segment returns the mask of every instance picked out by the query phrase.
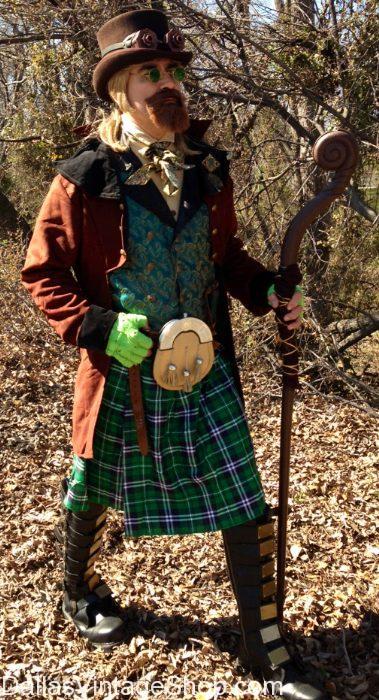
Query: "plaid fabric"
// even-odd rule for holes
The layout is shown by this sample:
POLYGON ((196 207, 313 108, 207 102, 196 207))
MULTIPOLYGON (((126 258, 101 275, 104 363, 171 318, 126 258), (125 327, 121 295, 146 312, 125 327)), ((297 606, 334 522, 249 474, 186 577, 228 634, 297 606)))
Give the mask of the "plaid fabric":
POLYGON ((265 508, 265 499, 255 461, 253 447, 242 404, 233 379, 229 362, 218 352, 212 370, 190 393, 162 389, 152 377, 152 357, 147 358, 140 364, 145 413, 151 449, 150 455, 142 456, 138 448, 133 414, 131 409, 127 369, 113 359, 108 375, 94 436, 94 457, 89 460, 75 455, 67 494, 63 504, 72 511, 87 510, 89 501, 125 511, 125 536, 190 534, 227 528, 260 516, 265 508))

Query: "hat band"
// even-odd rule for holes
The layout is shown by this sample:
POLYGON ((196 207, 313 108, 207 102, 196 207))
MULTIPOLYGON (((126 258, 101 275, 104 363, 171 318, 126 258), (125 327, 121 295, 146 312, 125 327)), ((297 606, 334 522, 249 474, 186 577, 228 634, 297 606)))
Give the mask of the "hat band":
POLYGON ((184 50, 185 40, 184 36, 180 30, 175 28, 170 29, 164 36, 162 41, 159 40, 155 32, 149 28, 145 28, 126 36, 122 42, 112 44, 105 48, 101 53, 102 57, 113 51, 120 49, 128 49, 134 47, 144 49, 157 49, 159 43, 166 46, 172 51, 180 51, 184 50))

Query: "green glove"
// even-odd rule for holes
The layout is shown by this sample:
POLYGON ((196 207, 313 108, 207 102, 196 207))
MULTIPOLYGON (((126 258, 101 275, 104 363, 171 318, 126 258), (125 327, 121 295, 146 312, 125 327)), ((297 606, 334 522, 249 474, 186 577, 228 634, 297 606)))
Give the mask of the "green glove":
POLYGON ((149 350, 153 344, 152 339, 140 332, 139 328, 147 326, 148 320, 146 316, 137 314, 128 314, 120 312, 111 330, 106 348, 105 353, 115 358, 124 366, 129 367, 140 364, 147 355, 149 350))
MULTIPOLYGON (((304 307, 304 299, 302 287, 298 285, 295 286, 295 291, 299 291, 302 295, 299 304, 302 307, 304 307)), ((275 284, 273 283, 269 288, 267 291, 267 297, 268 297, 275 292, 275 284)), ((303 317, 303 312, 301 312, 300 317, 303 317)))

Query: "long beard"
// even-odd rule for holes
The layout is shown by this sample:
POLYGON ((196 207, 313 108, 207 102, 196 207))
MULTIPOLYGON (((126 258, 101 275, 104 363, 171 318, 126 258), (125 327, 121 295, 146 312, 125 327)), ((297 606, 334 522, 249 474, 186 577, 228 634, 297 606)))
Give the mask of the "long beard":
POLYGON ((146 100, 146 106, 149 117, 155 126, 177 133, 183 133, 189 128, 190 124, 189 116, 187 110, 183 96, 177 91, 166 88, 146 100), (173 97, 176 101, 166 100, 169 97, 173 97))

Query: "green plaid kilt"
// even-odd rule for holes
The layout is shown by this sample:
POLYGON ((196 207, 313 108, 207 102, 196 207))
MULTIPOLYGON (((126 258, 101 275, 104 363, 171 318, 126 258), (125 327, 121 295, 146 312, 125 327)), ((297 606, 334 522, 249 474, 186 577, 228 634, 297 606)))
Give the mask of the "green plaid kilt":
POLYGON ((151 451, 149 455, 143 456, 139 451, 129 392, 128 370, 112 358, 95 430, 93 459, 85 459, 75 455, 64 505, 72 511, 88 510, 88 502, 99 503, 125 512, 125 536, 168 535, 213 531, 230 527, 260 516, 265 508, 265 499, 255 461, 253 447, 242 403, 234 382, 230 362, 218 352, 210 373, 189 392, 166 390, 157 385, 152 375, 152 357, 148 357, 140 364, 144 406, 151 451))

